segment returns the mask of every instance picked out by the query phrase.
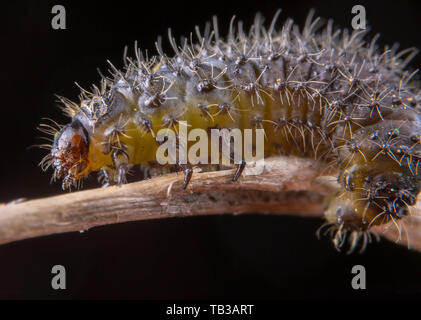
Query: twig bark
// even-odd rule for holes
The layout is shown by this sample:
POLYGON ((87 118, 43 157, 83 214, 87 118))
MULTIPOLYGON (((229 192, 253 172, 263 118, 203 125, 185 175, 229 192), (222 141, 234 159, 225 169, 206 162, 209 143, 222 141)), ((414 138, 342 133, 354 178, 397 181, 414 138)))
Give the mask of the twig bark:
MULTIPOLYGON (((252 213, 292 214, 302 216, 322 217, 324 196, 335 191, 338 187, 333 172, 327 172, 323 164, 308 159, 277 157, 264 160, 264 172, 257 174, 262 163, 247 167, 239 181, 231 182, 234 170, 227 170, 211 172, 195 172, 187 190, 181 190, 183 176, 181 172, 154 178, 125 185, 74 192, 58 196, 4 205, 0 206, 0 244, 33 237, 65 232, 85 230, 95 226, 138 220, 198 215, 252 213), (320 172, 331 174, 326 176, 320 176, 320 172)), ((406 225, 412 247, 421 251, 421 224, 415 219, 406 225)), ((396 240, 398 236, 393 228, 386 230, 376 230, 383 233, 385 237, 396 240)), ((407 243, 404 235, 402 242, 407 243)))

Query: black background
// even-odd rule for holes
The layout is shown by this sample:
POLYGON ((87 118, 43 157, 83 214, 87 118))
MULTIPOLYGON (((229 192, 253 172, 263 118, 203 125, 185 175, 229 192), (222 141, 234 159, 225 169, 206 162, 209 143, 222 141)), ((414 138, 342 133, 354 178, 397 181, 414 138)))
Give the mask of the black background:
MULTIPOLYGON (((276 298, 373 297, 421 297, 421 254, 385 241, 370 246, 364 254, 347 256, 336 252, 327 240, 318 241, 313 234, 323 220, 272 216, 227 216, 181 218, 136 222, 95 228, 83 233, 71 233, 26 240, 0 246, 0 298, 137 298, 141 299, 212 298, 276 298), (50 285, 52 265, 63 264, 67 271, 67 291, 53 291, 50 285), (357 264, 365 265, 367 272, 367 291, 351 290, 351 267, 357 264)), ((166 36, 167 28, 172 27, 174 36, 188 35, 196 25, 202 26, 216 13, 219 18, 221 30, 226 30, 231 16, 235 14, 249 25, 258 10, 270 21, 277 8, 282 8, 281 21, 289 16, 302 25, 310 8, 316 8, 316 14, 326 18, 333 18, 338 26, 350 28, 352 5, 362 4, 366 7, 368 21, 373 30, 370 35, 381 32, 380 44, 401 43, 402 48, 413 46, 420 47, 419 39, 421 6, 419 1, 263 1, 197 1, 193 3, 156 1, 100 1, 68 2, 31 1, 2 4, 1 17, 2 22, 1 53, 6 55, 1 65, 1 132, 0 201, 6 202, 20 197, 33 198, 62 193, 59 184, 48 184, 51 172, 43 173, 37 165, 45 151, 27 148, 42 141, 35 137, 43 135, 35 129, 43 117, 50 117, 64 124, 66 120, 57 106, 55 93, 77 101, 79 91, 74 81, 87 88, 100 79, 96 67, 107 72, 106 58, 121 68, 124 45, 132 47, 136 39, 141 47, 155 54, 154 43, 158 35, 166 36), (56 4, 63 4, 67 12, 67 30, 51 29, 51 7, 56 4)), ((412 63, 413 68, 420 65, 419 55, 412 63)), ((165 43, 164 48, 170 53, 169 45, 165 43)))

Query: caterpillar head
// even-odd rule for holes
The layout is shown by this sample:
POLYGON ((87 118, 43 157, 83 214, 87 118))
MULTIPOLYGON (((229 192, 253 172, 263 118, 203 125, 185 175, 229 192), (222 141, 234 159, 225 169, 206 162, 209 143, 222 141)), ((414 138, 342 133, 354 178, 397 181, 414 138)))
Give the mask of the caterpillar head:
POLYGON ((62 188, 65 189, 81 177, 86 168, 87 170, 88 164, 89 138, 88 133, 81 122, 77 119, 74 119, 71 123, 65 126, 55 134, 53 143, 50 154, 52 165, 54 169, 54 178, 63 178, 62 188))

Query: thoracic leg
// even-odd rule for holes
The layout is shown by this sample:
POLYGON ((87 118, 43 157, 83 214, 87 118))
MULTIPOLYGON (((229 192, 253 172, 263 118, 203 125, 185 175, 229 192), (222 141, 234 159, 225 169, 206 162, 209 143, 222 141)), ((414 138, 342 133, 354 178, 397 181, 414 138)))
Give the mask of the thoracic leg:
POLYGON ((123 184, 128 182, 127 181, 126 176, 128 172, 128 166, 129 158, 126 152, 120 149, 117 149, 113 151, 112 157, 115 169, 117 170, 117 184, 119 185, 123 184))

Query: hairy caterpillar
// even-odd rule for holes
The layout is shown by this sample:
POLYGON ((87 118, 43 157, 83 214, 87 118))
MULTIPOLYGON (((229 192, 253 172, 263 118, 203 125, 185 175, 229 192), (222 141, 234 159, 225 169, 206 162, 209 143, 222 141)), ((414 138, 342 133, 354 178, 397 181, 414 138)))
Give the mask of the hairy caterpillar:
MULTIPOLYGON (((284 154, 315 158, 337 166, 342 190, 329 200, 325 213, 336 246, 341 247, 349 233, 352 250, 362 238, 362 249, 370 239, 369 229, 373 225, 393 223, 409 214, 409 207, 415 203, 420 187, 419 163, 421 156, 420 136, 421 132, 419 105, 420 96, 415 73, 404 70, 416 51, 412 48, 398 52, 397 46, 387 47, 381 52, 376 44, 377 35, 371 42, 364 41, 365 31, 341 31, 334 28, 331 20, 322 30, 323 23, 310 12, 302 31, 289 18, 279 31, 275 29, 279 10, 267 29, 258 14, 249 32, 245 31, 241 22, 235 24, 233 19, 226 39, 220 37, 216 18, 213 19, 213 29, 208 22, 203 35, 196 26, 197 43, 193 42, 192 37, 183 40, 179 47, 169 31, 169 39, 175 54, 172 58, 163 53, 160 38, 156 44, 158 55, 146 59, 136 47, 134 59, 125 57, 125 70, 113 69, 110 77, 103 77, 99 87, 93 86, 92 93, 82 89, 80 104, 62 98, 66 112, 72 119, 70 123, 51 132, 54 136, 50 152, 41 163, 43 169, 54 166, 53 179, 63 178, 63 190, 75 184, 91 172, 100 171, 104 185, 125 182, 127 173, 131 165, 154 165, 159 145, 155 138, 161 128, 172 128, 177 132, 181 130, 180 123, 187 122, 189 131, 196 128, 207 130, 213 128, 242 129, 262 128, 265 133, 264 155, 284 154)), ((183 189, 187 186, 192 174, 191 163, 179 164, 185 175, 183 189)), ((239 163, 233 181, 237 180, 246 164, 244 160, 239 163)))

